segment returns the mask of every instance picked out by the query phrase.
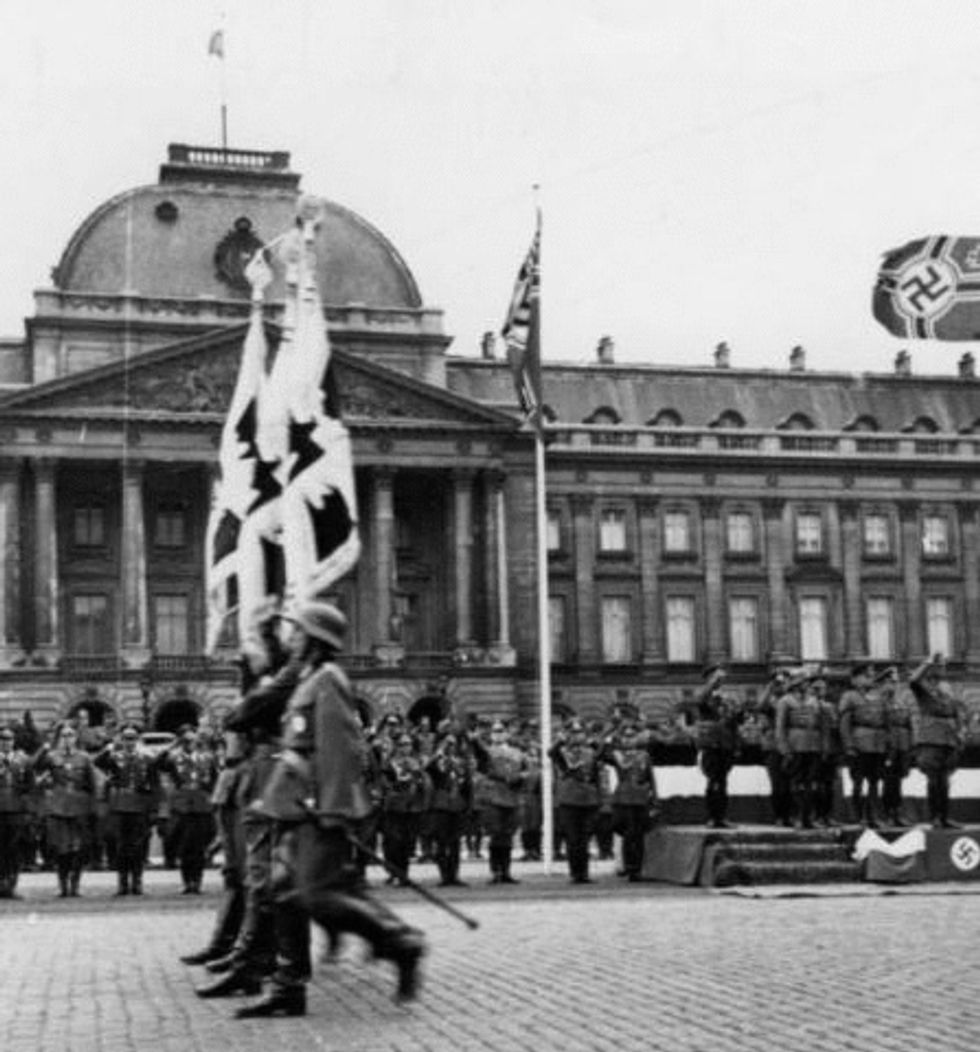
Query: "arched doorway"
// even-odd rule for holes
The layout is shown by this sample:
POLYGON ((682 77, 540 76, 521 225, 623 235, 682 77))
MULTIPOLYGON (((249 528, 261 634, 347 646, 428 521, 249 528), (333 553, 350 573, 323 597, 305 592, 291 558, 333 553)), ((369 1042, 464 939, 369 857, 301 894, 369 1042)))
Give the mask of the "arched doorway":
POLYGON ((185 688, 178 687, 171 698, 162 702, 157 708, 152 717, 152 730, 176 733, 180 727, 186 724, 196 727, 200 723, 201 710, 199 705, 190 697, 185 688))
POLYGON ((441 721, 447 715, 449 706, 447 697, 443 694, 426 694, 416 700, 409 710, 407 716, 409 722, 416 725, 420 723, 423 718, 427 718, 430 727, 434 730, 441 721))
POLYGON ((101 727, 114 721, 115 717, 115 711, 112 706, 100 697, 97 688, 91 687, 85 690, 81 698, 72 704, 65 716, 70 719, 76 719, 81 710, 87 711, 89 719, 89 725, 93 727, 101 727))

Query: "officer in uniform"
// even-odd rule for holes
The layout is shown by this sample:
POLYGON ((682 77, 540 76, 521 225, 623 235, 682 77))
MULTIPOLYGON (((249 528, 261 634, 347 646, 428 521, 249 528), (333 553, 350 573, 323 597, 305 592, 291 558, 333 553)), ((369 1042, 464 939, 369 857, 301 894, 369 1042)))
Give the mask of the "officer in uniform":
POLYGON ((464 882, 459 879, 460 845, 463 829, 464 817, 470 805, 472 788, 469 758, 460 748, 460 742, 455 734, 447 731, 438 741, 426 768, 432 785, 431 811, 436 863, 439 869, 441 886, 464 886, 464 882))
POLYGON ((383 825, 382 840, 385 859, 404 876, 399 877, 389 876, 389 882, 406 883, 410 864, 418 839, 428 791, 428 781, 421 758, 417 754, 412 736, 405 730, 394 742, 394 749, 381 771, 383 790, 383 825))
POLYGON ((883 673, 881 687, 885 700, 889 733, 882 788, 882 803, 885 819, 890 826, 901 828, 908 825, 902 813, 902 786, 913 765, 912 725, 914 710, 914 698, 911 692, 901 683, 897 667, 892 666, 883 673))
POLYGON ((913 723, 913 740, 916 764, 927 778, 927 802, 929 819, 934 826, 940 828, 956 828, 957 824, 950 819, 950 776, 957 767, 960 751, 965 741, 965 721, 962 707, 952 693, 950 686, 939 674, 944 660, 938 654, 921 663, 910 675, 909 684, 915 699, 916 711, 913 723))
POLYGON ((15 746, 15 735, 12 728, 4 727, 0 732, 0 898, 17 898, 16 888, 23 857, 27 795, 30 788, 31 778, 29 757, 15 746))
POLYGON ((870 828, 878 828, 878 807, 889 738, 888 713, 882 692, 874 687, 874 668, 869 662, 861 661, 852 666, 850 687, 842 696, 840 704, 840 734, 852 781, 852 801, 856 820, 870 828))
POLYGON ((370 814, 371 804, 364 776, 368 745, 349 682, 334 658, 341 649, 348 622, 338 608, 324 601, 307 601, 297 608, 290 646, 303 663, 300 682, 289 701, 284 720, 281 751, 263 795, 261 807, 277 823, 275 859, 277 870, 277 967, 269 990, 262 999, 237 1011, 238 1018, 304 1014, 306 1010, 305 985, 309 978, 308 935, 297 927, 297 920, 313 920, 329 932, 358 934, 370 944, 375 958, 393 961, 398 974, 397 998, 404 1000, 416 997, 419 984, 419 964, 425 950, 424 937, 369 895, 360 877, 351 833, 370 814))
POLYGON ((824 674, 818 672, 811 681, 810 688, 819 700, 823 714, 826 748, 817 765, 814 802, 815 825, 830 828, 839 825, 833 816, 834 807, 838 784, 838 774, 843 751, 840 735, 840 722, 836 696, 832 694, 824 674))
POLYGON ((478 770, 483 777, 482 793, 483 801, 482 825, 488 836, 491 884, 514 884, 519 883, 511 874, 513 840, 518 826, 519 808, 526 770, 525 757, 521 750, 509 742, 507 730, 503 722, 497 719, 491 726, 489 745, 485 744, 481 736, 473 735, 471 742, 478 770))
POLYGON ((151 823, 151 812, 155 796, 157 777, 152 758, 139 749, 139 731, 135 725, 127 724, 121 730, 118 748, 111 743, 96 755, 93 762, 106 775, 109 813, 116 844, 115 863, 118 884, 116 895, 142 895, 143 870, 151 823))
POLYGON ((614 828, 622 840, 622 873, 631 883, 641 879, 646 835, 651 825, 651 811, 658 800, 651 752, 653 741, 650 731, 641 731, 634 718, 628 716, 620 724, 602 750, 603 758, 615 769, 617 780, 612 799, 614 828))
POLYGON ((179 731, 180 742, 158 758, 157 767, 168 774, 175 786, 170 803, 177 857, 183 883, 182 894, 200 894, 206 860, 207 849, 212 837, 213 822, 211 796, 218 774, 217 762, 213 754, 200 743, 193 727, 185 724, 179 731))
POLYGON ((731 828, 727 821, 728 801, 727 781, 737 752, 737 729, 743 716, 734 701, 725 695, 721 687, 727 673, 720 665, 707 669, 705 684, 692 701, 682 705, 682 709, 696 717, 696 739, 700 753, 700 765, 706 779, 705 802, 710 827, 719 829, 731 828))
POLYGON ((770 785, 770 802, 776 824, 788 827, 792 825, 793 805, 792 792, 784 758, 777 747, 775 731, 777 706, 786 689, 790 673, 781 669, 774 673, 759 699, 756 712, 759 724, 761 749, 770 785))
POLYGON ((572 719, 564 733, 560 734, 549 752, 557 774, 556 797, 559 824, 564 835, 570 878, 573 884, 587 884, 592 882, 589 876, 589 841, 593 831, 600 804, 600 762, 598 750, 589 742, 584 725, 578 719, 572 719))
POLYGON ((813 828, 814 801, 820 760, 826 756, 828 747, 825 711, 817 694, 809 688, 809 678, 801 672, 790 678, 777 706, 775 735, 778 750, 783 759, 792 792, 796 800, 800 828, 808 829, 813 828))
POLYGON ((65 723, 58 730, 53 749, 43 745, 34 761, 34 769, 38 784, 46 790, 45 810, 47 843, 55 861, 58 876, 60 897, 78 896, 81 876, 89 845, 96 784, 95 771, 90 755, 77 747, 77 732, 72 725, 65 723))

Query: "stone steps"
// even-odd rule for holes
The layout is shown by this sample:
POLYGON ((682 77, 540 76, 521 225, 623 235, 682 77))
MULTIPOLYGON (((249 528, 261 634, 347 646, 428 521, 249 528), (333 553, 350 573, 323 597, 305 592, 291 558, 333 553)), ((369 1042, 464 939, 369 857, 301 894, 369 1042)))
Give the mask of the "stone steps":
POLYGON ((861 880, 862 864, 852 861, 851 854, 856 836, 855 831, 841 830, 735 830, 711 838, 707 850, 711 852, 712 862, 710 883, 715 886, 851 882, 861 880))

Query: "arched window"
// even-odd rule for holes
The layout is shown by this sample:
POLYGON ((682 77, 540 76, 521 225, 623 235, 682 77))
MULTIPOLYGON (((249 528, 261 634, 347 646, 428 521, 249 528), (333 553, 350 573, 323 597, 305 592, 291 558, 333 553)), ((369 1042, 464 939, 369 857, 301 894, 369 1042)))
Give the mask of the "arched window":
POLYGON ((713 428, 728 429, 737 429, 744 428, 746 424, 744 417, 737 411, 728 409, 722 412, 709 426, 713 428))
POLYGON ((804 413, 800 412, 796 412, 777 425, 778 429, 785 430, 813 430, 815 426, 811 418, 804 413))
POLYGON ((613 425, 618 424, 622 421, 619 415, 614 409, 604 406, 597 409, 588 417, 582 423, 601 425, 613 425))
POLYGON ((933 434, 937 433, 940 429, 937 423, 930 417, 926 415, 919 415, 913 423, 903 430, 907 432, 933 434))
POLYGON ((856 432, 876 432, 880 430, 879 424, 875 417, 868 414, 863 414, 858 416, 845 426, 844 430, 856 432))
POLYGON ((683 420, 680 414, 675 410, 670 408, 666 408, 659 411, 654 417, 647 421, 647 426, 658 427, 678 427, 683 426, 683 420))

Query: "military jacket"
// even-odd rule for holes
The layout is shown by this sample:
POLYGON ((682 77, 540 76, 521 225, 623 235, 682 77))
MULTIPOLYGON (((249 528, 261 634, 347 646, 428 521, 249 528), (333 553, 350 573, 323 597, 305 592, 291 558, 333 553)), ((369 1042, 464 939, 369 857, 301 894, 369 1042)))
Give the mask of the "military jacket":
POLYGON ((383 794, 383 807, 386 812, 397 813, 416 813, 425 810, 428 786, 427 776, 421 758, 414 755, 404 755, 394 754, 382 768, 383 794))
POLYGON ((69 753, 59 749, 43 753, 35 762, 35 771, 39 773, 39 781, 47 790, 45 804, 45 813, 58 817, 82 817, 90 815, 93 811, 96 782, 94 765, 88 753, 77 749, 69 753))
POLYGON ((487 806, 504 807, 517 807, 520 802, 522 789, 524 785, 525 765, 524 753, 519 749, 507 743, 485 745, 476 739, 473 744, 479 770, 483 776, 480 795, 482 803, 487 806))
POLYGON ((897 687, 886 696, 886 705, 889 735, 889 751, 899 753, 905 753, 910 751, 912 747, 914 704, 914 699, 903 687, 897 687))
POLYGON ((694 704, 694 711, 696 716, 695 737, 698 748, 729 751, 735 752, 738 742, 737 729, 742 717, 736 701, 718 691, 711 691, 700 696, 694 704))
POLYGON ((24 752, 14 749, 6 754, 0 754, 0 814, 17 814, 27 810, 27 795, 31 786, 30 760, 24 752))
POLYGON ((109 810, 120 813, 147 813, 152 809, 157 785, 156 771, 151 757, 140 751, 129 753, 116 749, 100 753, 94 760, 95 765, 106 774, 109 810))
POLYGON ((175 748, 165 754, 160 767, 168 773, 175 785, 170 800, 171 814, 186 814, 209 813, 211 809, 211 796, 218 773, 216 758, 209 750, 194 749, 189 752, 182 748, 175 748))
POLYGON ((933 689, 920 682, 909 683, 916 701, 916 710, 913 722, 913 741, 916 746, 924 745, 952 748, 956 748, 960 743, 960 716, 958 702, 947 690, 933 689))
POLYGON ((784 754, 825 753, 828 748, 824 706, 815 695, 809 694, 800 697, 788 692, 780 698, 777 704, 776 725, 775 735, 779 751, 784 754))
POLYGON ((654 771, 647 743, 641 739, 632 739, 626 741, 615 743, 606 751, 606 755, 617 773, 618 780, 612 795, 613 805, 649 805, 656 797, 654 771))
POLYGON ((443 754, 437 749, 429 762, 427 769, 432 782, 433 790, 431 805, 434 810, 458 813, 465 811, 469 807, 472 789, 470 763, 467 757, 457 754, 443 754))
POLYGON ((600 764, 597 750, 588 744, 576 745, 565 743, 558 743, 551 749, 551 755, 555 765, 557 776, 555 800, 559 806, 598 806, 600 802, 600 764))
POLYGON ((863 692, 852 688, 845 692, 840 701, 840 729, 843 746, 846 751, 868 754, 885 754, 888 750, 889 739, 887 706, 880 691, 873 689, 863 692))

